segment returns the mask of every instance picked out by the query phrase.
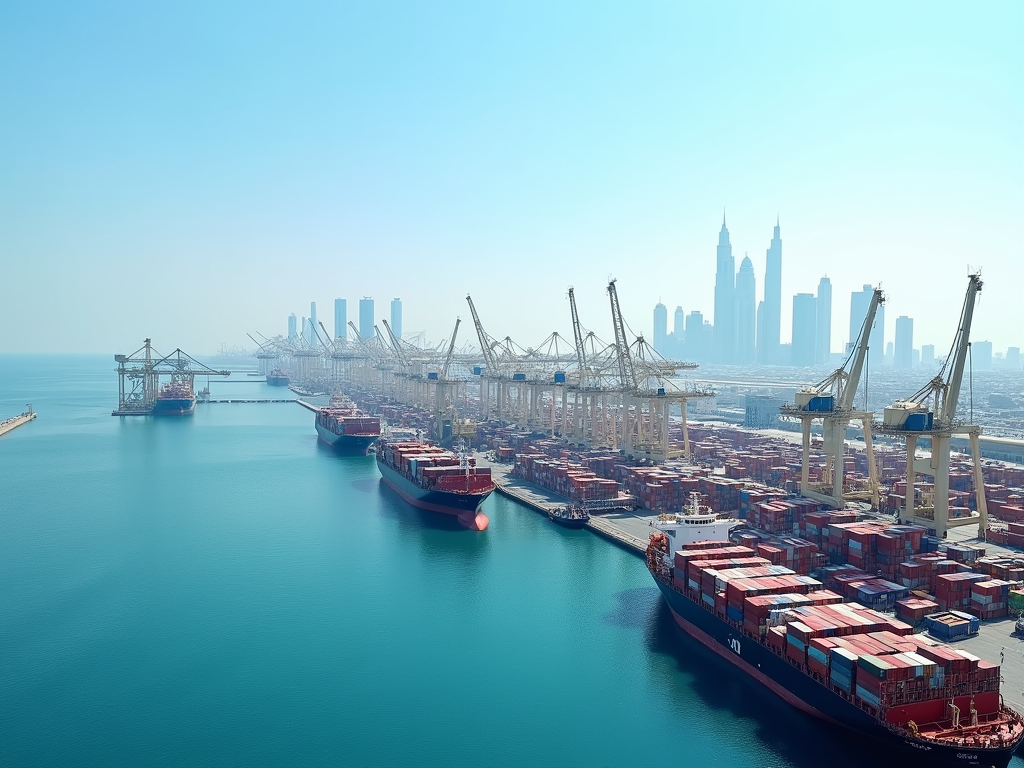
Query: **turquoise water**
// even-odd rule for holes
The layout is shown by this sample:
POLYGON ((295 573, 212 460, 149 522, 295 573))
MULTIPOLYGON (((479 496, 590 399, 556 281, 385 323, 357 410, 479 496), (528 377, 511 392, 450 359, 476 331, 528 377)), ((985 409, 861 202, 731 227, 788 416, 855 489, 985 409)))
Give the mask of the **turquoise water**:
MULTIPOLYGON (((317 445, 311 413, 293 404, 200 404, 192 419, 113 418, 117 383, 109 358, 33 358, 0 356, 0 416, 14 415, 31 401, 41 417, 0 439, 0 766, 84 766, 215 765, 630 766, 668 764, 703 766, 864 766, 854 738, 812 722, 738 675, 676 630, 640 559, 584 531, 564 531, 530 510, 494 494, 486 503, 490 529, 475 534, 408 507, 383 486, 371 457, 341 457, 317 445)), ((242 381, 210 384, 215 396, 282 396, 282 390, 242 381)))

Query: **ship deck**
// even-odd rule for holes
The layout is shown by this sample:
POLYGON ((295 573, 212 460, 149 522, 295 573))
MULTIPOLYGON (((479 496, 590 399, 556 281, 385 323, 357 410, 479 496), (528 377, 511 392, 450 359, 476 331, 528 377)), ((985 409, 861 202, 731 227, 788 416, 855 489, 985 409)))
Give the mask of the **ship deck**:
MULTIPOLYGON (((948 642, 951 647, 963 649, 991 663, 1001 663, 1000 653, 1003 652, 1002 669, 1003 684, 1001 690, 1005 703, 1024 715, 1024 637, 1013 634, 1015 617, 982 622, 979 634, 968 639, 948 642)), ((586 528, 644 558, 651 529, 651 523, 658 516, 651 514, 642 514, 648 510, 616 510, 591 517, 586 528)), ((569 501, 565 497, 529 482, 510 476, 512 465, 491 462, 477 453, 478 463, 482 466, 490 466, 498 491, 545 515, 552 508, 565 505, 569 501)), ((992 546, 990 541, 983 545, 994 550, 1004 550, 1006 547, 992 546)))

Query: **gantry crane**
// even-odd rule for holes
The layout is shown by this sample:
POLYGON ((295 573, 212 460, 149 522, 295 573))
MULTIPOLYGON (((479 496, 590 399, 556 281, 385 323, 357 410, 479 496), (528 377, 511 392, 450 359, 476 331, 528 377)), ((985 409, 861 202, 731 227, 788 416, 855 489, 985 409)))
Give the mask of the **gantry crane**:
POLYGON ((673 377, 680 370, 691 370, 699 367, 694 363, 677 363, 665 360, 639 334, 631 344, 627 335, 628 327, 620 308, 616 284, 614 278, 607 286, 613 322, 615 354, 617 359, 622 396, 621 425, 622 432, 621 449, 627 456, 642 455, 655 460, 665 461, 677 454, 690 459, 686 406, 688 399, 713 397, 714 393, 709 389, 702 387, 681 387, 673 377), (669 432, 672 403, 679 403, 682 422, 683 449, 680 455, 670 451, 669 432))
POLYGON ((981 537, 987 527, 987 504, 985 499, 979 440, 981 428, 975 425, 965 424, 957 419, 958 402, 970 345, 970 332, 976 298, 983 285, 979 272, 968 275, 969 281, 954 340, 949 353, 938 374, 910 398, 899 400, 884 409, 883 422, 875 425, 875 431, 905 438, 907 450, 907 482, 905 507, 900 512, 900 520, 922 524, 935 530, 938 536, 945 537, 949 528, 978 523, 981 537), (972 456, 976 509, 971 516, 949 519, 949 488, 950 442, 953 435, 968 436, 972 456), (921 507, 915 506, 915 482, 917 473, 930 476, 934 479, 933 501, 928 505, 926 496, 921 507), (916 458, 917 441, 923 437, 930 439, 930 457, 923 459, 916 458))
POLYGON ((799 390, 793 404, 784 405, 780 410, 784 416, 801 420, 802 431, 802 464, 800 486, 801 494, 838 508, 843 507, 843 464, 846 430, 852 420, 860 420, 863 427, 867 456, 870 486, 868 490, 872 507, 878 508, 878 479, 872 439, 872 412, 854 410, 854 401, 869 348, 869 339, 878 307, 884 303, 885 297, 881 289, 877 287, 873 292, 858 338, 843 365, 816 386, 799 390), (810 440, 811 424, 817 420, 822 420, 823 438, 823 450, 826 455, 826 470, 823 482, 814 486, 809 482, 810 440))
POLYGON ((117 370, 119 381, 119 405, 112 415, 146 415, 152 413, 161 385, 160 376, 168 376, 172 386, 177 385, 194 393, 194 375, 219 376, 230 376, 230 370, 216 370, 196 360, 178 348, 166 356, 161 356, 152 348, 151 339, 146 338, 143 346, 130 355, 115 354, 114 358, 118 365, 117 370))

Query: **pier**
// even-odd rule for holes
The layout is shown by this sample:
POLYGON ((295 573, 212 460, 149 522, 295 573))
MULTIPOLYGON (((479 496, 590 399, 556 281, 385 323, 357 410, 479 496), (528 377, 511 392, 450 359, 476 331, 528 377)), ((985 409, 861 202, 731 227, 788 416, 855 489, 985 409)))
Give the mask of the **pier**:
POLYGON ((247 403, 292 403, 301 401, 294 398, 280 399, 263 399, 241 398, 230 398, 226 399, 211 399, 201 400, 197 402, 202 404, 211 403, 232 403, 236 404, 247 403))
POLYGON ((0 435, 3 435, 35 419, 37 415, 32 409, 32 405, 27 405, 27 411, 19 415, 0 422, 0 435))
MULTIPOLYGON (((596 534, 641 557, 645 556, 653 521, 657 515, 640 515, 626 509, 613 509, 597 514, 592 513, 586 528, 596 534)), ((570 500, 554 492, 524 480, 511 476, 512 465, 491 462, 478 455, 477 460, 480 466, 489 466, 498 492, 521 503, 546 517, 550 511, 568 504, 570 500)))

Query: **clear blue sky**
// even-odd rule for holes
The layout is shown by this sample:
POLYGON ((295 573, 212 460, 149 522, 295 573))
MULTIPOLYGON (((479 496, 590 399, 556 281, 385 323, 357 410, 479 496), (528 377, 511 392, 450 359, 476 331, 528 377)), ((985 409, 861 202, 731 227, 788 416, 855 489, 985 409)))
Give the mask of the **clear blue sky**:
POLYGON ((393 295, 405 300, 405 329, 445 337, 471 291, 490 333, 534 345, 554 329, 570 334, 565 288, 576 286, 583 322, 606 338, 611 336, 604 286, 615 275, 631 327, 649 334, 654 303, 711 313, 717 233, 725 206, 737 262, 749 251, 762 290, 765 251, 778 212, 784 241, 783 338, 789 340, 791 294, 813 290, 826 272, 834 286, 833 345, 846 341, 850 290, 880 282, 889 294, 887 334, 900 313, 916 318, 915 343, 949 347, 970 266, 981 266, 986 280, 973 338, 993 340, 997 352, 1024 342, 1024 2, 951 3, 413 2, 403 3, 7 2, 0 2, 0 351, 130 351, 149 335, 160 349, 213 350, 221 344, 248 344, 244 332, 283 333, 288 313, 305 314, 312 299, 329 328, 333 300, 373 295, 381 316, 393 295))

